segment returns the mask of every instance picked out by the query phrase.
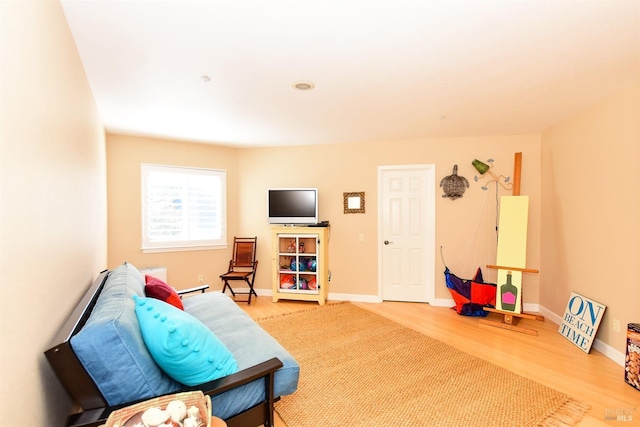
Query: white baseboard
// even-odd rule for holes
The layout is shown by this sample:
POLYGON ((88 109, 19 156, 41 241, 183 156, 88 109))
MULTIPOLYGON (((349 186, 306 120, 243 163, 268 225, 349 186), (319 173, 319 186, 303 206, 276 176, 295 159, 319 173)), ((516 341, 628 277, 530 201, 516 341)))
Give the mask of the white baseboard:
POLYGON ((430 305, 438 307, 451 307, 455 306, 455 303, 453 299, 443 299, 433 298, 429 303, 430 305))
POLYGON ((593 348, 601 353, 608 358, 612 360, 619 365, 623 367, 625 366, 625 354, 606 344, 600 340, 596 338, 593 343, 593 348))
MULTIPOLYGON (((337 293, 332 293, 330 292, 328 296, 328 300, 333 301, 346 301, 353 302, 376 303, 381 303, 382 301, 381 297, 374 295, 347 294, 337 293)), ((272 296, 273 293, 271 289, 255 289, 256 293, 260 296, 272 296)), ((247 289, 244 291, 248 291, 248 287, 247 289)))
POLYGON ((380 303, 383 301, 381 297, 377 295, 371 295, 351 294, 331 293, 330 291, 328 298, 329 300, 340 301, 358 302, 369 303, 380 303))
MULTIPOLYGON (((328 300, 333 301, 347 301, 354 302, 377 303, 381 303, 382 299, 376 295, 367 295, 351 294, 333 293, 329 293, 328 300)), ((260 296, 267 296, 271 297, 273 293, 271 289, 255 289, 256 293, 260 296)), ((244 291, 248 291, 248 287, 247 289, 244 291)))
MULTIPOLYGON (((260 289, 254 288, 254 289, 259 296, 267 296, 271 297, 272 295, 272 290, 270 289, 260 289)), ((248 287, 247 290, 248 292, 248 287)))
POLYGON ((551 311, 547 309, 543 306, 539 306, 538 312, 546 318, 544 319, 548 319, 550 320, 554 323, 558 325, 560 324, 562 318, 558 315, 551 311))
MULTIPOLYGON (((380 303, 383 301, 381 296, 375 295, 345 294, 339 293, 329 293, 329 300, 336 301, 365 302, 363 303, 380 303)), ((593 348, 619 365, 624 367, 625 355, 621 352, 596 338, 593 344, 593 348)), ((528 303, 524 303, 523 308, 525 312, 530 312, 539 313, 547 319, 558 325, 561 323, 562 317, 538 304, 528 303)), ((453 307, 455 303, 453 299, 443 298, 436 298, 429 302, 430 305, 437 307, 453 307)), ((272 296, 272 290, 268 289, 256 289, 256 293, 261 296, 272 296)))

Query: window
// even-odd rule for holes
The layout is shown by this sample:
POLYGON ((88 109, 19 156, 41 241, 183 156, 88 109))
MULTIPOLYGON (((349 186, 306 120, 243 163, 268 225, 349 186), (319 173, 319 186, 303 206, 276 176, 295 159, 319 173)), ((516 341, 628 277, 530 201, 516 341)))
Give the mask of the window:
POLYGON ((142 164, 141 168, 142 182, 142 249, 147 252, 207 249, 218 246, 226 246, 226 171, 142 164))

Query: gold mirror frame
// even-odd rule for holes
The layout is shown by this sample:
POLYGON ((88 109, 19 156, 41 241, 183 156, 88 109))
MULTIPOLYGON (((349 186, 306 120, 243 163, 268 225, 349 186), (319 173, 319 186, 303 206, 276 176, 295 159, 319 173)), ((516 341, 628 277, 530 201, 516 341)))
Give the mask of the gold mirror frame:
POLYGON ((365 192, 343 192, 344 214, 353 213, 365 213, 365 192))

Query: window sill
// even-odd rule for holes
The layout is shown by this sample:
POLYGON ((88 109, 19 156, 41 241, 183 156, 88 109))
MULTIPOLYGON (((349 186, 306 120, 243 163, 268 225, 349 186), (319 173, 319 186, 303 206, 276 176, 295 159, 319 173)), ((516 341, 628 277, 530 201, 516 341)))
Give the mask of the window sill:
POLYGON ((229 245, 225 244, 218 245, 194 246, 167 247, 142 248, 143 253, 155 253, 176 252, 195 251, 214 250, 227 249, 229 245))

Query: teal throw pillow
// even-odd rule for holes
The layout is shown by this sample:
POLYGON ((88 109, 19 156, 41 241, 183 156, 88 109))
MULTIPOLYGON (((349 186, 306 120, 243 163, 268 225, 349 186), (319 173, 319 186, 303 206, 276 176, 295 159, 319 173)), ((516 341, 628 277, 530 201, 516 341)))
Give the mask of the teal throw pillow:
POLYGON ((144 343, 155 362, 171 377, 177 381, 188 386, 198 385, 237 372, 238 368, 236 361, 231 353, 221 341, 200 321, 188 313, 160 300, 144 297, 134 296, 135 304, 135 309, 144 343))

